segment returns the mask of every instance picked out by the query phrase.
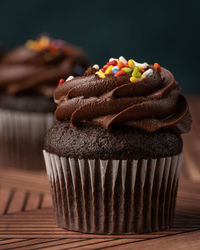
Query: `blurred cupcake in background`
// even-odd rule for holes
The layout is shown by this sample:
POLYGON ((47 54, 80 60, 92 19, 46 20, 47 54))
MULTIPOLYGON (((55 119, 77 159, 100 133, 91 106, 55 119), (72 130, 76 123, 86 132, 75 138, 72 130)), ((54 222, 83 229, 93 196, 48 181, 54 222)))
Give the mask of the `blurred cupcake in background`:
POLYGON ((53 112, 56 108, 52 97, 53 91, 59 82, 64 82, 66 78, 81 75, 89 65, 87 57, 83 50, 62 40, 53 39, 48 36, 44 35, 34 40, 28 40, 25 44, 14 49, 3 55, 0 61, 0 138, 1 142, 0 153, 0 164, 5 166, 18 167, 28 169, 41 169, 43 165, 43 161, 41 153, 42 145, 42 139, 46 130, 53 122, 53 112))
POLYGON ((1 60, 3 56, 4 52, 4 51, 1 41, 0 42, 0 62, 1 64, 1 60))

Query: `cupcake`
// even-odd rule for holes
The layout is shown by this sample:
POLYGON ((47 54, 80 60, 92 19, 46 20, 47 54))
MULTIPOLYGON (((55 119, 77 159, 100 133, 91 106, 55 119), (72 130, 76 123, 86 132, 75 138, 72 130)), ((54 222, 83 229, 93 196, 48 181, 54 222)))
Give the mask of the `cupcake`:
POLYGON ((168 229, 172 224, 174 215, 179 177, 183 158, 181 134, 190 131, 191 119, 186 99, 181 93, 180 87, 171 72, 157 64, 151 65, 144 63, 138 63, 131 59, 127 61, 123 56, 118 59, 111 58, 107 64, 99 70, 98 64, 88 68, 82 77, 77 77, 58 86, 54 93, 54 99, 57 106, 55 113, 56 123, 46 132, 44 147, 44 155, 48 177, 51 184, 52 196, 56 220, 58 225, 69 230, 87 233, 112 234, 148 233, 168 229))
POLYGON ((1 60, 4 53, 4 50, 2 45, 0 41, 0 62, 1 64, 1 60))
POLYGON ((88 66, 88 61, 86 56, 80 48, 70 45, 64 41, 51 39, 46 36, 42 36, 34 41, 27 41, 26 44, 8 52, 2 56, 0 63, 0 133, 1 144, 0 151, 0 164, 6 166, 17 167, 30 169, 42 169, 43 161, 41 152, 43 143, 43 139, 45 131, 54 121, 53 113, 56 107, 53 101, 53 90, 57 85, 58 81, 63 82, 65 78, 74 75, 76 76, 83 73, 88 66))

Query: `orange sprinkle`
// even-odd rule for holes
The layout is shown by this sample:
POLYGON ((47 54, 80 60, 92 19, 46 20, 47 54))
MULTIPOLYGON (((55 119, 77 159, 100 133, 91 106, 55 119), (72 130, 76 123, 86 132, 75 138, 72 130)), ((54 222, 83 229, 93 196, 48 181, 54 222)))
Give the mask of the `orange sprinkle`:
POLYGON ((120 61, 118 61, 118 66, 119 68, 123 68, 124 67, 124 63, 120 61))
POLYGON ((154 67, 158 69, 159 73, 160 72, 162 71, 161 67, 158 63, 154 63, 154 67))

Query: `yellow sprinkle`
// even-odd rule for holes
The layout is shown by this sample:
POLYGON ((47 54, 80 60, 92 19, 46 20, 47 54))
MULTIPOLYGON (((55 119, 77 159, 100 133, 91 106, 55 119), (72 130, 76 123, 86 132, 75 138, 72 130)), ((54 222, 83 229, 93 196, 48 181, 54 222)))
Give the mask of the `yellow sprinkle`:
POLYGON ((135 64, 133 60, 131 58, 128 62, 128 64, 130 68, 134 69, 135 64))
POLYGON ((135 77, 133 75, 130 79, 131 82, 134 83, 137 81, 135 77))
POLYGON ((100 77, 98 78, 103 78, 101 79, 105 78, 105 74, 101 71, 98 71, 94 74, 96 74, 100 77))
POLYGON ((26 47, 30 49, 34 49, 35 45, 35 41, 31 40, 28 40, 25 45, 26 45, 26 47))
POLYGON ((137 78, 133 76, 130 78, 130 81, 133 83, 137 82, 141 80, 141 78, 137 78))
POLYGON ((106 69, 105 74, 111 74, 112 72, 112 70, 113 66, 111 65, 106 69))

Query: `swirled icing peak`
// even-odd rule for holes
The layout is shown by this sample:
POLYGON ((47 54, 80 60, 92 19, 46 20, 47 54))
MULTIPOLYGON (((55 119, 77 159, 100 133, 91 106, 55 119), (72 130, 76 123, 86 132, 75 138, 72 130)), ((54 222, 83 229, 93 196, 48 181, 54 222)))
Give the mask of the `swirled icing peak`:
POLYGON ((53 92, 56 86, 58 79, 62 77, 67 77, 70 75, 82 75, 89 64, 87 57, 84 51, 80 48, 70 44, 63 40, 58 39, 54 39, 46 35, 37 37, 35 40, 29 40, 24 44, 4 54, 1 59, 0 70, 0 92, 10 95, 20 95, 28 92, 32 94, 36 94, 42 95, 46 98, 52 98, 53 92))
POLYGON ((187 102, 184 96, 181 95, 181 90, 179 85, 175 80, 171 72, 161 66, 157 63, 150 65, 146 63, 138 63, 132 59, 128 60, 121 56, 119 59, 111 58, 103 68, 99 69, 98 65, 88 68, 82 77, 72 77, 66 80, 62 79, 54 93, 54 100, 58 105, 55 114, 56 119, 61 120, 70 120, 75 127, 87 122, 99 125, 106 129, 110 129, 113 126, 120 126, 122 125, 135 127, 143 130, 147 132, 153 132, 162 128, 168 128, 178 133, 185 133, 189 131, 191 126, 191 118, 187 102))

